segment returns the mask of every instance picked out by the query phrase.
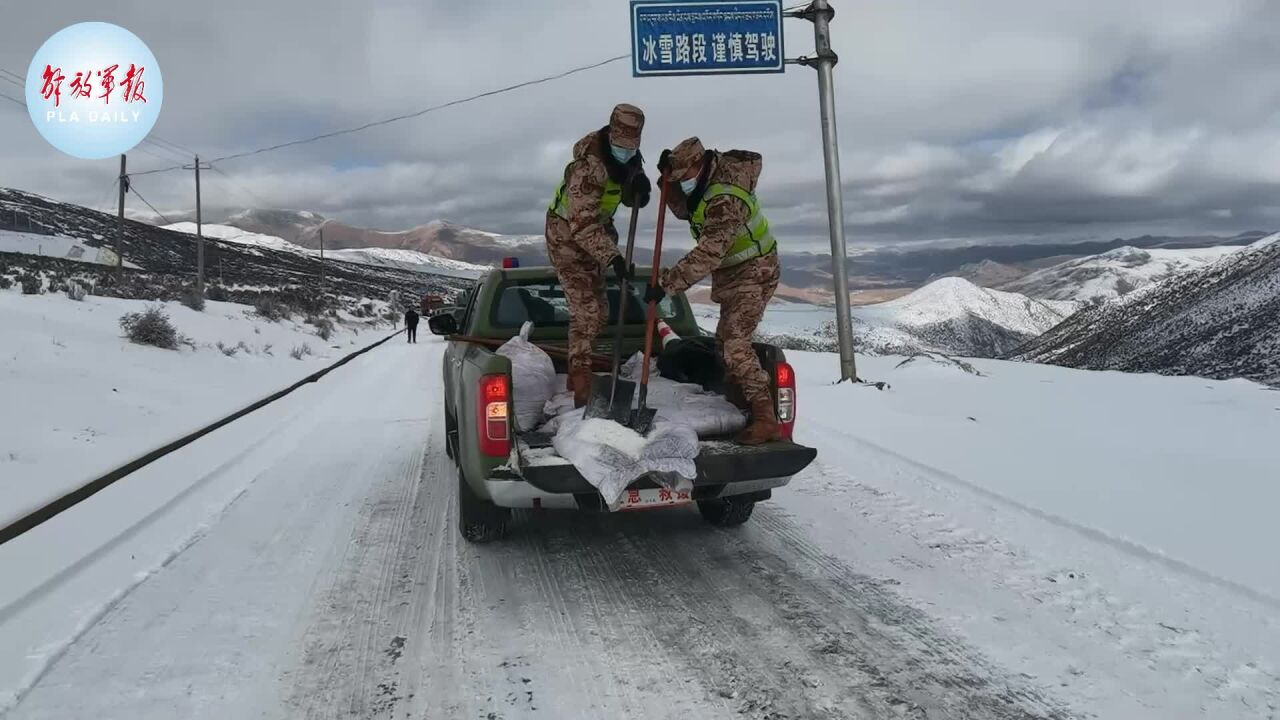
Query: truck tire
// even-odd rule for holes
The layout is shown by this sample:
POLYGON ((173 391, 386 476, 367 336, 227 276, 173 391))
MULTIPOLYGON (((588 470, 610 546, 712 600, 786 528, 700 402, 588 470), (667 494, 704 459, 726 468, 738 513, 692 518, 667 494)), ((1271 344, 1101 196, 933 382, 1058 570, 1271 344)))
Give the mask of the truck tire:
POLYGON ((459 469, 458 474, 458 505, 459 511, 458 520, 460 532, 465 540, 474 543, 485 543, 501 539, 505 536, 510 510, 499 507, 475 495, 459 469))
POLYGON ((751 517, 756 501, 728 497, 697 501, 698 508, 703 518, 713 525, 720 527, 735 527, 743 524, 751 517))

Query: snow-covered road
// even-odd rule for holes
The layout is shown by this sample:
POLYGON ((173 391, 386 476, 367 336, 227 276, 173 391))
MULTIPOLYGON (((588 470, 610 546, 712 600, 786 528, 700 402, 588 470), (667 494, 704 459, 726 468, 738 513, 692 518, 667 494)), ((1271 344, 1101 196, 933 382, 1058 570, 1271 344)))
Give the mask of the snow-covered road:
MULTIPOLYGON (((257 438, 220 463, 186 450, 165 459, 161 473, 239 473, 246 489, 155 571, 117 600, 51 661, 12 711, 12 718, 441 717, 700 717, 1059 717, 1067 714, 1021 678, 992 666, 896 594, 892 583, 864 575, 815 547, 803 523, 782 510, 763 505, 752 524, 737 531, 713 531, 692 510, 620 517, 556 514, 520 517, 508 542, 475 548, 459 540, 455 523, 456 477, 440 446, 439 343, 391 344, 339 370, 291 406, 246 419, 236 435, 207 438, 214 444, 257 438)), ((54 597, 75 580, 62 579, 40 591, 54 597)))
MULTIPOLYGON (((456 526, 456 475, 441 446, 440 342, 427 336, 421 345, 390 342, 302 390, 165 458, 0 549, 0 593, 0 716, 27 718, 741 718, 1121 718, 1125 720, 1280 717, 1280 604, 1268 593, 1271 571, 1228 572, 1256 564, 1266 549, 1213 546, 1190 554, 1140 507, 1132 517, 1097 512, 1148 456, 1163 483, 1198 492, 1176 428, 1212 409, 1235 422, 1239 443, 1215 452, 1232 490, 1217 502, 1244 519, 1251 504, 1266 504, 1272 395, 1255 386, 984 362, 982 378, 943 365, 893 367, 897 360, 870 358, 862 369, 895 382, 892 392, 826 384, 835 356, 798 353, 791 359, 801 379, 799 439, 820 448, 819 460, 737 530, 713 530, 691 509, 621 515, 517 514, 508 540, 483 547, 461 542, 456 526), (1109 446, 1107 428, 1071 405, 1092 406, 1094 395, 1159 416, 1166 422, 1109 446), (1023 418, 1049 382, 1071 387, 1033 429, 1023 418), (1095 449, 1098 458, 1061 458, 1062 436, 1095 449)), ((1171 520, 1196 517, 1169 499, 1144 506, 1171 520)), ((1271 537, 1251 523, 1240 537, 1271 537)))

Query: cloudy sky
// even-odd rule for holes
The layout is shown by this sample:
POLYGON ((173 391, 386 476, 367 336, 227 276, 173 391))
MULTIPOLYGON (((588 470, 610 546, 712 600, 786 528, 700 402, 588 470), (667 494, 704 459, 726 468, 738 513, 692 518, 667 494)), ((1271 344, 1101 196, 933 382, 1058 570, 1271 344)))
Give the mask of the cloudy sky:
MULTIPOLYGON (((847 225, 852 245, 967 239, 1107 238, 1147 233, 1233 232, 1280 227, 1280 3, 1264 0, 1049 1, 1003 0, 834 0, 837 97, 847 225)), ((0 25, 0 68, 25 75, 34 52, 49 35, 71 23, 98 19, 126 26, 149 44, 165 76, 164 108, 155 133, 212 158, 386 117, 630 52, 625 0, 445 0, 151 0, 9 2, 0 25)), ((759 195, 784 242, 820 250, 825 243, 826 215, 814 71, 799 66, 773 76, 634 79, 624 62, 361 133, 224 163, 202 184, 206 206, 306 208, 357 225, 399 230, 439 218, 498 232, 540 234, 543 213, 574 141, 605 122, 613 103, 639 104, 649 115, 643 148, 650 158, 689 134, 700 135, 709 147, 756 149, 766 157, 759 195)), ((42 141, 22 108, 0 98, 0 184, 101 208, 108 206, 117 160, 81 161, 62 156, 42 141)), ((138 177, 136 187, 163 212, 191 209, 195 195, 189 173, 138 177)), ((178 158, 146 145, 130 155, 131 170, 171 166, 178 158)), ((787 20, 787 55, 812 51, 811 24, 787 20)), ((0 93, 21 97, 20 88, 0 82, 0 93)))

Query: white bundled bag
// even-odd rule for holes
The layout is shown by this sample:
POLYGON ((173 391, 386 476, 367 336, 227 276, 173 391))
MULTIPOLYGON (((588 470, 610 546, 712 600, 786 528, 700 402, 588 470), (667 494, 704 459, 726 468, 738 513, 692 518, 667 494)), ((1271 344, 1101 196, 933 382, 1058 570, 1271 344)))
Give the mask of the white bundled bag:
POLYGON ((556 374, 552 360, 544 351, 529 341, 529 335, 534 323, 526 321, 521 328, 519 335, 505 343, 495 352, 509 358, 512 367, 513 405, 517 429, 521 431, 533 430, 542 422, 544 405, 555 394, 556 374))

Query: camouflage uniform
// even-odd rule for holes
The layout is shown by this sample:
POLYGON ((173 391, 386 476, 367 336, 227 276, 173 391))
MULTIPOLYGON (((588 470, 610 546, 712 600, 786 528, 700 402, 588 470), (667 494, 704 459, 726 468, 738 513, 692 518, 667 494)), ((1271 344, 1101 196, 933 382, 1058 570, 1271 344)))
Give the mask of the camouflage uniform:
MULTIPOLYGON (((772 408, 769 376, 763 369, 752 346, 752 338, 779 283, 780 269, 776 249, 728 267, 720 267, 730 248, 747 225, 752 213, 747 203, 732 195, 713 196, 705 205, 705 218, 695 247, 672 267, 662 273, 660 284, 667 293, 681 293, 710 274, 712 281, 712 300, 721 306, 716 335, 729 379, 738 386, 753 408, 762 402, 772 408)), ((702 190, 714 184, 729 184, 753 194, 761 171, 762 159, 758 153, 743 151, 705 152, 695 137, 674 148, 671 155, 672 171, 670 176, 677 179, 705 157, 711 162, 703 171, 699 185, 702 190)), ((692 212, 689 200, 674 181, 667 191, 668 206, 679 219, 689 220, 692 212)))
POLYGON ((624 164, 612 156, 610 147, 638 148, 645 116, 637 107, 623 104, 614 108, 609 125, 580 139, 573 148, 573 160, 565 168, 563 181, 548 211, 545 231, 548 255, 557 273, 569 304, 570 320, 568 346, 571 376, 575 371, 589 375, 591 354, 595 340, 607 319, 608 305, 605 293, 605 269, 618 254, 618 233, 612 220, 618 204, 642 207, 648 203, 648 180, 644 176, 640 153, 624 164))

